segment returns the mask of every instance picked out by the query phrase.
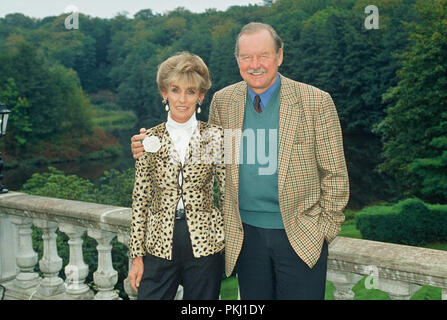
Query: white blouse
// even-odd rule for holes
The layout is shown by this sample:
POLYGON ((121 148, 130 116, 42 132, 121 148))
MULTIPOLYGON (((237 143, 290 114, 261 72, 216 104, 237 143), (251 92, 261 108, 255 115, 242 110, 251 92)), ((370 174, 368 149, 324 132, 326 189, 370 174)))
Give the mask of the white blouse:
MULTIPOLYGON (((198 122, 196 118, 196 114, 194 113, 189 120, 184 123, 179 123, 172 119, 171 112, 168 112, 168 115, 166 124, 166 128, 173 142, 175 150, 178 152, 182 165, 184 165, 189 144, 192 135, 197 126, 198 122)), ((181 209, 184 208, 183 202, 181 198, 177 206, 177 209, 181 209)), ((179 185, 183 184, 182 183, 182 176, 180 173, 179 178, 179 185)))

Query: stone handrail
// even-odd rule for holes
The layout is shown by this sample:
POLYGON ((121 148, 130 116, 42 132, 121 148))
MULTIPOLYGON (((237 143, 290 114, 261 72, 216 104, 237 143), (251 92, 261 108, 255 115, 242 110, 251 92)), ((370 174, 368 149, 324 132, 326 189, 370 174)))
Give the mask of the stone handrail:
MULTIPOLYGON (((9 238, 2 234, 2 245, 0 255, 5 262, 15 258, 17 266, 15 275, 11 276, 15 272, 10 270, 5 283, 7 299, 108 299, 120 299, 114 288, 118 279, 117 271, 113 269, 111 254, 111 241, 116 235, 120 243, 128 244, 131 209, 107 205, 37 196, 14 192, 0 195, 0 220, 9 227, 1 228, 8 230, 9 238), (82 236, 85 232, 97 241, 98 261, 98 268, 93 276, 98 292, 93 297, 93 291, 84 283, 88 273, 88 267, 84 262, 82 252, 82 236), (62 261, 57 253, 55 232, 57 228, 69 236, 69 263, 64 269, 67 280, 65 282, 57 276, 62 268, 62 261), (32 233, 31 228, 33 224, 43 231, 43 256, 39 263, 40 271, 44 274, 42 279, 34 270, 37 260, 37 256, 32 247, 32 233)), ((136 295, 126 279, 124 285, 125 290, 131 299, 135 299, 136 295)))
POLYGON ((423 284, 442 288, 442 300, 447 300, 447 251, 438 250, 359 239, 337 237, 331 244, 329 248, 328 269, 327 279, 332 282, 336 289, 333 296, 337 299, 353 299, 354 295, 352 288, 358 281, 366 275, 365 286, 369 289, 378 289, 387 293, 391 299, 403 300, 409 299, 423 284))
MULTIPOLYGON (((113 269, 111 251, 111 242, 114 237, 127 246, 131 214, 131 209, 122 207, 36 196, 15 192, 0 195, 0 282, 6 289, 5 299, 120 299, 114 288, 118 279, 117 272, 113 269), (98 242, 98 268, 93 275, 94 283, 98 291, 95 295, 85 282, 89 268, 83 260, 82 243, 82 236, 85 232, 98 242), (62 260, 57 253, 55 231, 58 229, 69 237, 69 261, 65 268, 66 281, 57 276, 62 269, 62 260), (39 262, 32 246, 32 224, 42 230, 43 248, 43 255, 39 262), (35 272, 37 262, 42 276, 35 272)), ((329 251, 327 279, 332 282, 336 289, 333 296, 337 299, 353 299, 352 287, 366 275, 365 286, 385 291, 393 299, 409 299, 421 285, 429 285, 442 288, 442 299, 447 300, 447 251, 436 250, 365 240, 338 237, 330 244, 329 251)), ((130 288, 128 278, 124 282, 124 288, 130 299, 136 299, 136 293, 130 288)))

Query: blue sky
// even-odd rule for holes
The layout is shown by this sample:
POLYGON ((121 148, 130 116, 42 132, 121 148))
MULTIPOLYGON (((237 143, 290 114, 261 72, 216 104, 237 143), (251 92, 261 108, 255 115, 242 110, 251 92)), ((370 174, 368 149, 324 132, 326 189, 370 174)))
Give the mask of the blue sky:
POLYGON ((184 7, 193 12, 202 12, 209 8, 214 8, 218 10, 226 10, 229 6, 236 5, 245 6, 249 4, 260 4, 263 0, 166 0, 1 0, 0 11, 0 17, 4 17, 6 14, 19 12, 31 17, 38 18, 54 15, 58 15, 64 13, 66 9, 71 6, 75 6, 80 12, 94 17, 111 18, 119 12, 127 11, 130 17, 141 9, 151 9, 156 13, 163 13, 178 7, 184 7))

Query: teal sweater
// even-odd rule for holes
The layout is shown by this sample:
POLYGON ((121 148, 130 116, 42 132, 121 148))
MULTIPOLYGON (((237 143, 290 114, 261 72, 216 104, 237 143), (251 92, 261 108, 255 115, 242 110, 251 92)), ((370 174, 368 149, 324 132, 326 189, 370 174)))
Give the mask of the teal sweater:
POLYGON ((279 103, 280 83, 273 93, 267 105, 262 113, 258 113, 254 110, 253 103, 247 93, 247 97, 242 136, 241 149, 241 159, 239 167, 239 208, 242 222, 251 225, 262 228, 275 229, 283 229, 284 227, 280 211, 278 196, 278 173, 277 169, 278 151, 279 103))

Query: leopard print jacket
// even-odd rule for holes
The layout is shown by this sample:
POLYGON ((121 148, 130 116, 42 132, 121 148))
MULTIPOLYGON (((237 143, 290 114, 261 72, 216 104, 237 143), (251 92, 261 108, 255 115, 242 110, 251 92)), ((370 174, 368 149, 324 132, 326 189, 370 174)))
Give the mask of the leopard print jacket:
POLYGON ((185 164, 181 164, 180 159, 164 123, 147 130, 146 135, 158 137, 161 145, 160 149, 154 153, 147 152, 135 162, 135 181, 132 199, 132 211, 129 247, 129 256, 133 258, 150 254, 167 260, 172 260, 172 244, 175 214, 178 202, 182 198, 186 214, 186 220, 190 234, 193 254, 196 258, 213 254, 223 250, 224 246, 224 231, 222 211, 214 205, 213 188, 213 179, 217 181, 219 207, 222 209, 225 184, 225 172, 223 146, 223 129, 218 126, 199 121, 189 143, 185 164), (182 172, 183 181, 180 186, 178 178, 182 172))

